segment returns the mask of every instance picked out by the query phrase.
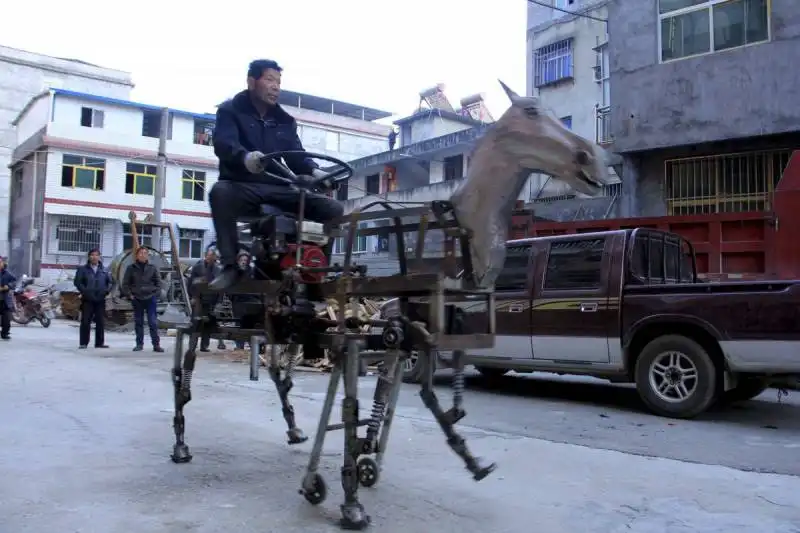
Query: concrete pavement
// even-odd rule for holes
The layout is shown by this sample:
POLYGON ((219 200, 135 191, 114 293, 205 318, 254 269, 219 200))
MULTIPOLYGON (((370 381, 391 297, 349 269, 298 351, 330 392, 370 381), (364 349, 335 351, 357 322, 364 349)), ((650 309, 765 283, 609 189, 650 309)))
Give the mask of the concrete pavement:
MULTIPOLYGON (((322 471, 329 485, 329 499, 319 507, 309 506, 297 492, 310 444, 287 448, 276 392, 267 379, 250 383, 246 366, 203 357, 193 381, 194 400, 187 408, 187 439, 196 458, 190 465, 174 465, 167 459, 172 445, 170 354, 132 353, 130 335, 109 335, 109 342, 119 349, 77 351, 75 329, 60 323, 45 331, 36 326, 14 329, 12 342, 0 345, 0 415, 2 435, 0 449, 0 533, 81 532, 87 533, 337 531, 342 433, 329 434, 322 471)), ((475 453, 499 463, 498 471, 479 484, 472 481, 417 398, 413 386, 403 392, 382 478, 375 489, 362 489, 362 501, 373 516, 374 532, 452 532, 635 533, 800 533, 800 479, 791 476, 757 473, 554 442, 530 437, 547 425, 566 425, 580 433, 581 414, 571 423, 569 401, 472 391, 467 399, 469 415, 461 429, 475 453), (524 418, 524 406, 540 417, 524 418)), ((320 409, 326 375, 300 374, 293 395, 300 426, 311 433, 320 409)), ((608 405, 588 406, 613 418, 621 428, 602 434, 600 446, 616 439, 648 442, 622 422, 644 417, 664 425, 672 422, 608 405)), ((693 444, 697 448, 712 447, 716 456, 726 456, 726 449, 713 439, 710 447, 696 431, 693 444)), ((363 381, 363 405, 368 406, 370 380, 363 381)), ((660 439, 670 440, 670 433, 651 431, 660 439)), ((794 431, 770 430, 784 439, 794 431)), ((587 417, 611 424, 592 411, 587 417)))

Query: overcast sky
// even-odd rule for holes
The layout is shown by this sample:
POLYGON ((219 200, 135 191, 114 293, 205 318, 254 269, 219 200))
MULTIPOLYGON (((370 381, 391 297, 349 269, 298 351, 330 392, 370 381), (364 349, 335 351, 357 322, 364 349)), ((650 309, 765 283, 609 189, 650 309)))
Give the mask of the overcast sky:
POLYGON ((2 13, 4 21, 0 41, 4 45, 61 57, 68 57, 131 72, 136 84, 132 98, 141 102, 200 112, 213 111, 213 106, 244 87, 247 63, 254 58, 274 58, 284 67, 283 88, 338 99, 406 115, 417 106, 419 91, 443 81, 448 96, 455 107, 461 97, 484 91, 491 111, 498 116, 508 105, 496 79, 501 78, 519 92, 524 92, 526 0, 294 0, 228 1, 146 0, 109 2, 97 0, 41 0, 37 2, 3 2, 2 13))

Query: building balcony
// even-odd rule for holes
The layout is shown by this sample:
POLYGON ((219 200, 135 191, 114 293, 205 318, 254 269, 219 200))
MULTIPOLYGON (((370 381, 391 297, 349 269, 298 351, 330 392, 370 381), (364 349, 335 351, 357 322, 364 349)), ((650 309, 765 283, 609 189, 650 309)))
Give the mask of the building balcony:
POLYGON ((611 133, 611 125, 610 106, 596 108, 596 141, 598 145, 605 146, 610 145, 613 141, 611 133))

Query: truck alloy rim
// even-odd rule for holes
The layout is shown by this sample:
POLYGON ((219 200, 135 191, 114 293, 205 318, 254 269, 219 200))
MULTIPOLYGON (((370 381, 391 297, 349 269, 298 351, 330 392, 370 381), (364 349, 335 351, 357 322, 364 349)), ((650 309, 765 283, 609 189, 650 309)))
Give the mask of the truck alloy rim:
POLYGON ((687 355, 676 351, 668 351, 658 355, 651 364, 649 370, 650 387, 659 398, 667 402, 676 403, 685 401, 695 392, 698 382, 698 369, 687 355))

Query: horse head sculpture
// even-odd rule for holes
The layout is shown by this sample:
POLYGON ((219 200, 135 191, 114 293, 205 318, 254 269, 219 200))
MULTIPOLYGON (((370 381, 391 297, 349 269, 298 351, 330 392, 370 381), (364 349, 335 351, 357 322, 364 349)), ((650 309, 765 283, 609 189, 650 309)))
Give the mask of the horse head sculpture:
POLYGON ((563 181, 579 192, 592 196, 599 195, 603 186, 610 183, 605 151, 594 143, 583 138, 566 128, 560 120, 542 106, 538 98, 520 96, 500 81, 512 105, 490 128, 473 149, 466 178, 450 198, 460 225, 471 232, 471 257, 475 284, 484 287, 492 286, 503 265, 506 255, 505 243, 508 237, 513 207, 531 172, 541 172, 563 181))

